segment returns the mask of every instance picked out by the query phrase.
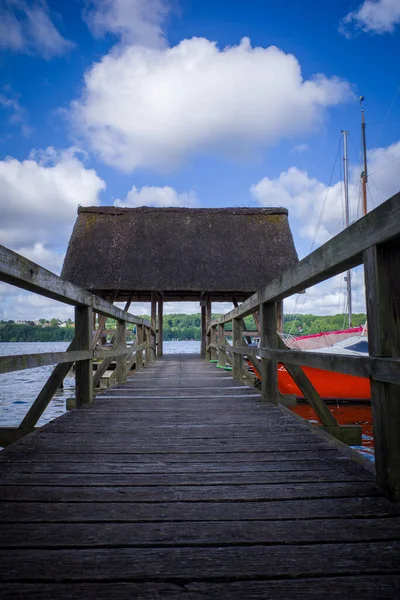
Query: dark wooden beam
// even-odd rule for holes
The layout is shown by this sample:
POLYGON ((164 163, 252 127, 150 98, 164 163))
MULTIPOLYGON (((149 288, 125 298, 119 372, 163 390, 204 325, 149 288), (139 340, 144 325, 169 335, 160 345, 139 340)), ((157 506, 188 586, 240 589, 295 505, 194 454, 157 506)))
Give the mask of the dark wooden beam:
POLYGON ((157 348, 157 355, 162 357, 163 353, 163 322, 164 318, 163 309, 163 298, 162 294, 159 294, 158 299, 158 325, 157 348))
MULTIPOLYGON (((369 352, 373 357, 400 358, 400 242, 382 244, 365 251, 364 259, 369 343, 369 352)), ((396 383, 384 383, 371 379, 371 397, 373 416, 375 456, 375 461, 378 483, 394 501, 400 501, 400 381, 396 383)))
MULTIPOLYGON (((261 347, 267 347, 273 349, 277 347, 277 333, 276 328, 277 312, 275 303, 264 303, 260 305, 260 323, 261 347)), ((261 388, 263 401, 268 401, 277 404, 279 398, 277 372, 277 363, 274 359, 262 357, 261 362, 261 388)))
MULTIPOLYGON (((90 358, 76 363, 75 373, 76 381, 76 407, 86 404, 91 404, 93 397, 93 360, 90 358)), ((92 342, 92 308, 85 306, 75 306, 75 335, 76 349, 86 351, 91 350, 92 342)))

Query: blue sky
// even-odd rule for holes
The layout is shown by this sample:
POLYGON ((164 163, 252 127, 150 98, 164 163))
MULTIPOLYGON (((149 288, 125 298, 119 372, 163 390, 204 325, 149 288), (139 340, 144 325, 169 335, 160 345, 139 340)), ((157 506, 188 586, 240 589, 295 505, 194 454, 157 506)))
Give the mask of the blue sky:
MULTIPOLYGON (((365 97, 370 172, 369 209, 399 190, 400 124, 399 63, 400 45, 400 0, 334 1, 200 0, 0 0, 0 203, 1 209, 0 242, 58 272, 79 204, 117 204, 123 206, 288 206, 296 246, 300 256, 338 232, 343 224, 342 210, 341 159, 338 155, 341 128, 350 131, 350 175, 351 219, 359 217, 360 95, 365 97)), ((1 319, 63 315, 69 310, 0 285, 1 319)), ((295 306, 306 312, 334 313, 340 305, 343 276, 311 292, 295 306)), ((356 274, 359 301, 355 308, 362 308, 361 274, 356 274)))

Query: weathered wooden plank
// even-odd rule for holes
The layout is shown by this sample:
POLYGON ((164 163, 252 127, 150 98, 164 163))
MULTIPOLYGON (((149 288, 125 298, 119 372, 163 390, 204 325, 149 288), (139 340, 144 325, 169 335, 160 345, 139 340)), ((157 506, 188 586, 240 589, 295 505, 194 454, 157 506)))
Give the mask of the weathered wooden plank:
MULTIPOLYGON (((364 255, 367 310, 369 329, 369 341, 370 353, 374 356, 400 359, 400 242, 383 244, 369 249, 364 255)), ((400 379, 397 379, 397 385, 371 380, 371 399, 373 416, 377 478, 379 483, 395 501, 400 502, 400 379)))
POLYGON ((152 487, 85 486, 21 486, 5 485, 0 488, 0 501, 32 502, 100 502, 104 503, 117 502, 149 502, 154 503, 181 502, 241 501, 254 502, 266 500, 272 501, 306 498, 330 498, 372 496, 377 496, 382 494, 372 482, 339 482, 295 483, 287 482, 283 484, 265 484, 240 486, 235 483, 231 485, 192 486, 152 487))
POLYGON ((16 286, 71 305, 85 305, 92 308, 97 312, 106 316, 127 321, 131 323, 148 323, 139 318, 124 312, 103 299, 61 278, 33 262, 5 247, 0 244, 0 279, 5 282, 16 286))
POLYGON ((220 521, 285 520, 289 519, 304 520, 323 518, 339 518, 356 517, 369 518, 398 516, 399 512, 395 505, 380 497, 338 497, 332 498, 302 499, 249 502, 245 501, 201 502, 183 502, 159 503, 137 502, 133 504, 128 502, 57 502, 42 503, 34 502, 0 502, 0 521, 9 524, 13 523, 44 522, 64 523, 103 522, 166 522, 181 521, 183 514, 185 522, 196 521, 220 521))
MULTIPOLYGON (((136 462, 141 464, 146 460, 150 463, 175 463, 188 464, 193 463, 206 465, 211 461, 216 463, 220 460, 224 464, 235 463, 274 462, 297 461, 328 460, 334 460, 338 458, 338 453, 333 449, 318 449, 313 451, 290 450, 282 452, 272 450, 263 452, 218 452, 214 451, 208 452, 154 452, 150 453, 126 452, 102 453, 101 451, 95 452, 82 453, 81 461, 106 464, 136 462)), ((43 461, 47 455, 49 461, 58 460, 62 457, 63 462, 76 462, 77 458, 76 452, 66 452, 59 448, 57 452, 52 452, 51 457, 45 449, 42 454, 35 449, 35 458, 43 461)), ((33 455, 31 450, 23 450, 19 448, 13 448, 13 460, 26 462, 33 455)))
POLYGON ((361 573, 399 573, 400 567, 398 559, 400 548, 400 542, 383 541, 370 543, 327 544, 292 546, 276 545, 272 548, 263 546, 251 546, 192 549, 189 553, 187 548, 163 548, 162 553, 158 549, 144 548, 80 549, 67 550, 59 549, 28 550, 8 549, 0 551, 0 581, 47 581, 57 579, 65 581, 79 581, 86 578, 105 581, 127 579, 140 580, 189 582, 198 579, 200 568, 202 579, 213 579, 218 572, 218 578, 236 580, 242 577, 264 579, 282 577, 326 575, 361 573), (23 572, 18 566, 24 564, 23 572))
POLYGON ((93 352, 90 350, 75 350, 70 351, 29 354, 0 356, 0 374, 5 373, 49 365, 65 363, 72 363, 76 361, 87 360, 93 358, 93 352))
POLYGON ((131 487, 140 486, 192 486, 249 485, 299 483, 334 483, 348 481, 374 481, 372 474, 365 474, 363 470, 339 469, 330 468, 315 471, 310 469, 302 471, 298 467, 289 471, 268 471, 256 470, 254 464, 251 471, 247 470, 226 471, 199 473, 160 473, 156 474, 136 473, 114 473, 110 474, 98 473, 70 473, 61 473, 54 470, 49 473, 23 473, 23 478, 19 468, 15 465, 15 470, 7 474, 0 474, 1 485, 46 486, 86 486, 90 487, 103 486, 131 487))
POLYGON ((168 600, 241 600, 248 598, 254 600, 286 600, 290 598, 313 600, 321 600, 321 597, 328 597, 332 600, 342 600, 347 597, 374 600, 381 598, 388 600, 398 600, 400 589, 400 576, 387 574, 369 575, 347 575, 343 577, 338 576, 326 577, 285 579, 265 581, 251 581, 246 578, 242 581, 229 582, 207 581, 196 581, 183 585, 164 582, 160 583, 146 582, 134 583, 130 582, 52 583, 2 583, 2 599, 7 600, 15 600, 19 596, 25 600, 82 600, 109 600, 114 597, 123 600, 131 600, 136 597, 145 600, 155 600, 168 598, 168 600))
POLYGON ((362 469, 353 461, 343 456, 340 462, 316 457, 305 461, 301 455, 297 460, 275 461, 246 461, 223 460, 216 458, 215 463, 210 456, 206 469, 203 462, 171 462, 160 459, 153 462, 133 460, 126 462, 113 461, 111 456, 110 461, 74 462, 63 461, 63 457, 40 461, 32 460, 32 455, 24 461, 0 461, 1 479, 11 477, 23 475, 26 482, 25 476, 28 475, 33 478, 35 474, 55 474, 60 476, 73 474, 80 475, 113 475, 118 476, 127 474, 132 475, 138 475, 151 476, 167 476, 171 475, 184 477, 191 481, 191 477, 202 477, 206 483, 209 479, 204 475, 226 477, 230 476, 235 477, 238 473, 243 475, 252 474, 266 475, 280 473, 296 473, 300 477, 305 473, 310 472, 318 477, 333 472, 337 473, 337 481, 341 480, 341 475, 357 480, 365 481, 374 479, 372 474, 362 469))
POLYGON ((394 540, 398 539, 400 532, 398 518, 365 519, 311 519, 306 521, 292 519, 284 521, 240 521, 236 522, 214 521, 211 526, 209 521, 195 522, 177 522, 165 523, 161 529, 159 523, 94 523, 0 524, 0 548, 75 548, 84 547, 88 548, 115 547, 161 547, 188 546, 192 547, 235 546, 245 544, 269 546, 278 544, 309 543, 344 543, 365 541, 394 540))

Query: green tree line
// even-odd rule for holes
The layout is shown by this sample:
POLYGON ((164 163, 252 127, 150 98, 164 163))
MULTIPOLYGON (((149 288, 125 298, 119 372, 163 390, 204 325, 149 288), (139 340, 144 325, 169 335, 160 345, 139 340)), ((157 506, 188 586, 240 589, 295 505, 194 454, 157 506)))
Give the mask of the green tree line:
MULTIPOLYGON (((43 327, 39 325, 17 324, 12 321, 0 321, 0 342, 70 341, 74 338, 74 327, 61 327, 54 325, 43 327)), ((296 314, 294 315, 284 315, 284 332, 296 335, 303 335, 347 328, 347 316, 343 314, 320 316, 305 314, 296 314)), ((200 314, 189 315, 181 314, 164 315, 164 341, 183 340, 201 340, 201 318, 200 314)), ((363 325, 367 319, 365 313, 353 314, 353 326, 363 325)), ((256 327, 253 318, 250 316, 245 318, 245 323, 248 330, 255 331, 256 327)), ((106 326, 110 330, 115 327, 115 321, 108 319, 106 326)), ((211 317, 215 318, 219 315, 213 314, 211 317)), ((150 320, 147 315, 145 319, 150 320)), ((227 329, 231 329, 230 324, 227 329)))
POLYGON ((42 342, 70 341, 74 338, 75 330, 73 327, 61 327, 54 325, 43 327, 41 325, 19 324, 12 321, 0 321, 0 342, 42 342))

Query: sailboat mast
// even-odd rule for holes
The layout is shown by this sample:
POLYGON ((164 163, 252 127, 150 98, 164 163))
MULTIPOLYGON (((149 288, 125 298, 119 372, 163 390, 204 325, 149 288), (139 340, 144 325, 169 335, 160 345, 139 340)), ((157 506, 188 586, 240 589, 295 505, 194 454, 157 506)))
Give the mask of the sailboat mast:
MULTIPOLYGON (((347 141, 347 137, 349 132, 342 130, 344 145, 343 161, 344 165, 344 183, 345 205, 345 227, 348 228, 350 223, 349 204, 348 179, 348 160, 347 141)), ((351 272, 349 269, 346 274, 347 292, 348 323, 349 327, 353 326, 352 325, 352 291, 351 276, 351 272)))
POLYGON ((362 132, 363 156, 363 171, 361 175, 362 183, 362 197, 363 195, 362 212, 364 217, 367 213, 367 182, 368 178, 367 165, 366 135, 366 126, 365 122, 364 109, 362 108, 362 104, 364 100, 364 96, 361 96, 360 99, 361 112, 362 132))

